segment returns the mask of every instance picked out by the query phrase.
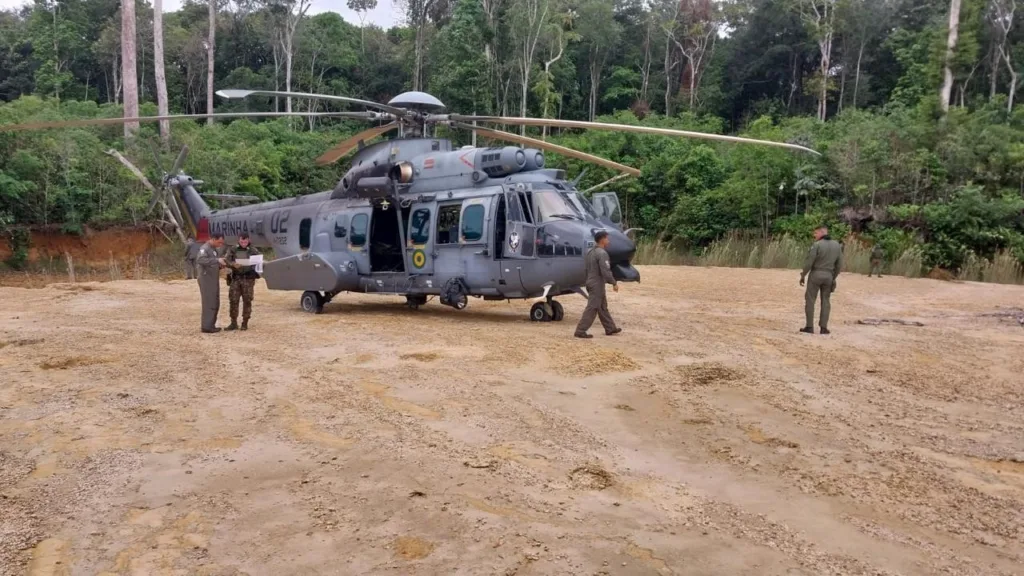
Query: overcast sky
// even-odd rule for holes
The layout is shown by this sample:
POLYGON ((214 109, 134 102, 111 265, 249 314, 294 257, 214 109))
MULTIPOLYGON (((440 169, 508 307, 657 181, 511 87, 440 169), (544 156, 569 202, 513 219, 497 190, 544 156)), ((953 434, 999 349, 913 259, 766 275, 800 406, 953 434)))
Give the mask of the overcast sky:
MULTIPOLYGON (((399 20, 400 10, 394 5, 392 0, 379 0, 376 8, 368 14, 367 22, 376 24, 386 29, 393 25, 399 20)), ((346 7, 346 0, 314 0, 309 13, 314 14, 322 12, 339 12, 346 21, 358 25, 359 21, 357 15, 346 7)), ((182 4, 182 0, 164 0, 164 12, 175 12, 182 4)), ((0 0, 0 8, 10 8, 29 3, 29 0, 0 0)))

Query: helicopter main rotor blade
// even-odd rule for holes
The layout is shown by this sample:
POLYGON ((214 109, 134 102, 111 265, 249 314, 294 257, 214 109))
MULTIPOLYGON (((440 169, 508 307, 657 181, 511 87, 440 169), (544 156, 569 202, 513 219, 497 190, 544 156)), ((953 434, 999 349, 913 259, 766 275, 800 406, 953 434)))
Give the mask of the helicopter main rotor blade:
POLYGON ((341 142, 330 149, 315 160, 316 165, 321 166, 329 164, 336 161, 347 154, 362 143, 385 133, 398 127, 398 122, 391 122, 389 124, 369 129, 359 133, 341 142))
POLYGON ((475 130, 480 134, 501 140, 514 142, 546 150, 570 157, 582 160, 622 172, 627 175, 638 177, 642 173, 638 169, 603 158, 562 146, 536 139, 489 128, 456 122, 456 126, 464 129, 475 130))
POLYGON ((226 89, 217 91, 217 95, 227 99, 244 98, 253 95, 314 99, 350 103, 384 111, 399 117, 405 117, 409 111, 371 101, 341 96, 307 93, 280 91, 258 90, 226 89))
POLYGON ((515 117, 475 116, 451 115, 450 119, 455 121, 468 122, 473 121, 517 125, 559 127, 632 132, 713 140, 737 143, 757 144, 785 148, 822 156, 819 152, 803 146, 781 142, 680 130, 662 128, 593 122, 515 117))
POLYGON ((184 163, 189 151, 188 145, 183 145, 183 146, 173 165, 171 170, 170 175, 175 176, 180 173, 184 163))
POLYGON ((190 114, 118 118, 105 118, 82 120, 70 120, 35 122, 16 124, 0 125, 0 132, 26 131, 31 130, 57 128, 82 127, 97 125, 114 125, 135 122, 151 122, 165 120, 200 119, 212 117, 216 118, 273 117, 341 117, 350 118, 373 119, 379 115, 369 112, 327 112, 323 113, 285 112, 241 112, 236 113, 190 114))

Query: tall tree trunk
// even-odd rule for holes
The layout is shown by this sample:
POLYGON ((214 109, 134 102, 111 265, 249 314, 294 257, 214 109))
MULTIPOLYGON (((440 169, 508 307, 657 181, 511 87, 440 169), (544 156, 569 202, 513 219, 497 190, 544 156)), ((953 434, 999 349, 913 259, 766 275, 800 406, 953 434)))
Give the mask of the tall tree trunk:
POLYGON ((990 101, 995 98, 997 91, 997 86, 999 71, 1001 67, 1000 58, 1000 52, 998 48, 992 50, 992 61, 990 65, 991 68, 990 73, 990 86, 989 99, 990 101))
POLYGON ((209 20, 208 24, 209 28, 207 43, 207 89, 206 106, 207 114, 212 115, 207 118, 208 125, 212 125, 214 121, 213 116, 214 96, 215 46, 216 16, 216 0, 209 0, 208 10, 209 20))
MULTIPOLYGON (((168 115, 168 101, 164 63, 164 54, 162 20, 162 0, 154 0, 153 5, 154 62, 154 67, 158 105, 158 114, 162 116, 168 115)), ((164 147, 168 144, 170 136, 170 128, 169 121, 163 120, 159 122, 160 137, 164 147)))
MULTIPOLYGON (((136 31, 135 0, 122 0, 121 58, 122 62, 122 71, 121 75, 124 93, 124 117, 137 117, 139 113, 136 48, 136 31)), ((131 137, 139 130, 139 124, 134 122, 124 124, 124 134, 126 139, 131 137)))
POLYGON ((665 116, 668 117, 672 115, 671 100, 672 87, 671 60, 672 43, 667 37, 664 64, 664 70, 666 81, 666 87, 664 100, 665 108, 665 116))
POLYGON ((948 112, 952 91, 954 79, 951 67, 958 39, 958 28, 961 5, 961 0, 951 0, 950 5, 950 9, 947 42, 944 71, 944 79, 940 93, 940 106, 944 113, 948 112))
POLYGON ((859 85, 861 66, 865 43, 865 39, 862 37, 858 52, 855 76, 854 88, 851 105, 855 110, 857 107, 857 101, 859 89, 859 85))

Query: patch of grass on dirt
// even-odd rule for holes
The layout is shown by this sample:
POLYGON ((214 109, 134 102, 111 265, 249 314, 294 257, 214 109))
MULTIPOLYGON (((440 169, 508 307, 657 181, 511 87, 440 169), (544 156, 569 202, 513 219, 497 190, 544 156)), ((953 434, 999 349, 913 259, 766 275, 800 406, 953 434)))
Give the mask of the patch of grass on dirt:
POLYGON ((42 362, 39 366, 44 370, 65 370, 70 368, 88 366, 110 362, 106 359, 83 357, 70 357, 61 359, 53 359, 42 362))
POLYGON ((742 379, 743 374, 737 370, 716 362, 708 362, 679 366, 674 370, 680 378, 680 384, 689 387, 703 387, 711 385, 736 382, 742 379))
POLYGON ((397 555, 407 560, 412 560, 425 558, 433 552, 434 548, 434 544, 420 538, 414 537, 403 536, 395 539, 394 544, 394 549, 397 555))
POLYGON ((554 360, 556 371, 562 375, 575 378, 587 377, 607 373, 637 371, 641 366, 632 359, 619 351, 590 345, 565 344, 548 352, 549 356, 554 360))

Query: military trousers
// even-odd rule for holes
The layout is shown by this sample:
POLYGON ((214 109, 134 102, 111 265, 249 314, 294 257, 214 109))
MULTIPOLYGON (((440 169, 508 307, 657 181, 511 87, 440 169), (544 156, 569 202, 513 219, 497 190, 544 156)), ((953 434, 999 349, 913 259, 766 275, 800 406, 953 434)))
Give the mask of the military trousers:
POLYGON ((828 271, 819 270, 811 272, 806 281, 805 302, 806 327, 813 327, 815 303, 820 294, 821 308, 819 326, 827 330, 830 313, 830 297, 834 279, 832 273, 828 271))
POLYGON ((214 273, 208 273, 200 270, 198 281, 201 295, 202 309, 202 315, 201 326, 203 330, 212 330, 215 328, 220 306, 220 296, 219 275, 214 273))
POLYGON ((194 261, 190 260, 185 260, 184 262, 186 277, 187 280, 197 279, 197 274, 196 265, 194 261))
POLYGON ((876 275, 881 277, 881 273, 882 261, 879 259, 872 259, 870 263, 870 267, 869 276, 876 275))
POLYGON ((242 318, 243 322, 247 322, 251 316, 252 310, 252 304, 254 296, 254 288, 256 280, 253 278, 233 278, 229 290, 229 313, 232 323, 237 321, 239 310, 239 299, 242 303, 242 318))
POLYGON ((582 315, 576 328, 576 333, 581 334, 587 332, 593 324, 595 318, 599 318, 602 325, 606 332, 610 332, 616 329, 616 326, 608 308, 605 285, 593 287, 587 286, 588 294, 588 299, 586 307, 582 315))

